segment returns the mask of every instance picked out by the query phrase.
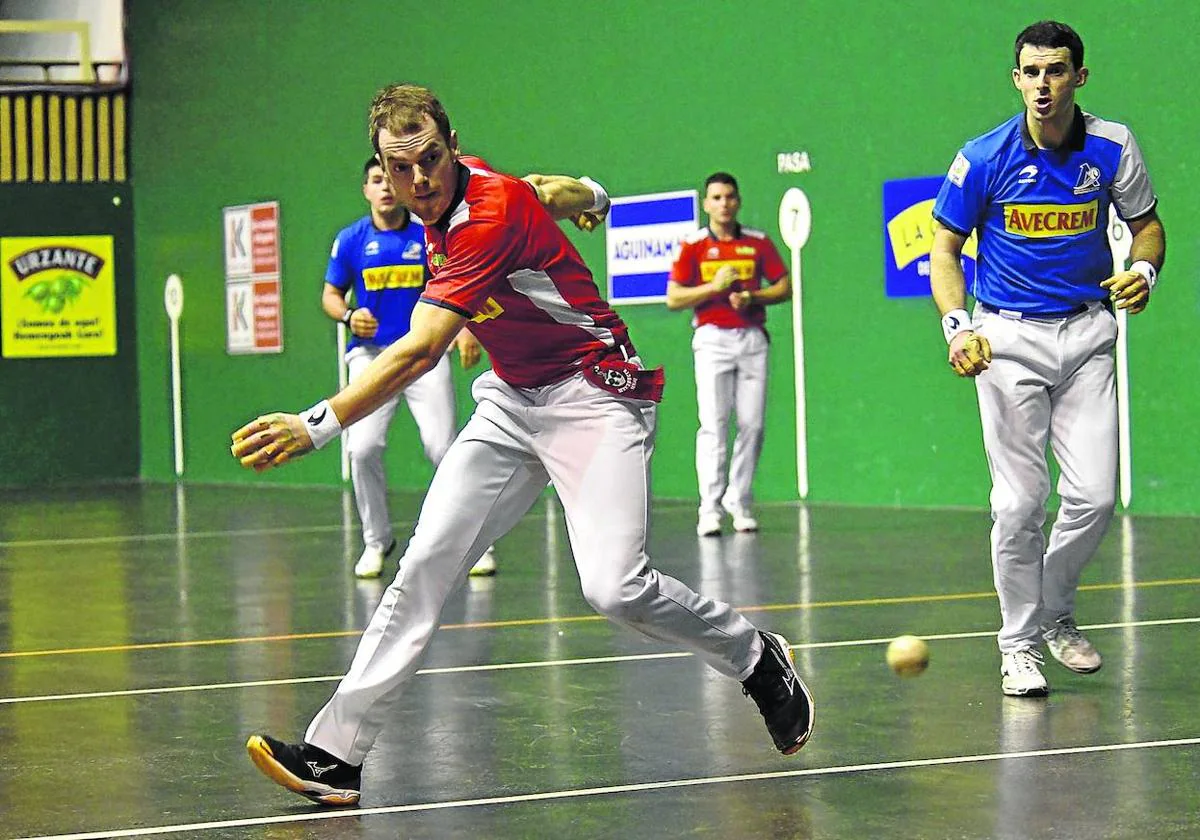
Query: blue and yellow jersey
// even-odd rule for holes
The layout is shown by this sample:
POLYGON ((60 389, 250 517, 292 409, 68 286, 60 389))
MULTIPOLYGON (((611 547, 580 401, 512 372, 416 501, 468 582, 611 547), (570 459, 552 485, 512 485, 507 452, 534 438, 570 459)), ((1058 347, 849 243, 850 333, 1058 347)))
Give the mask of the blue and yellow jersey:
POLYGON ((1086 302, 1102 300, 1108 294, 1098 284, 1113 273, 1107 231, 1109 207, 1114 204, 1122 220, 1134 221, 1155 211, 1156 199, 1139 147, 1128 127, 1077 110, 1069 138, 1060 150, 1039 150, 1029 134, 1024 112, 963 146, 954 160, 936 198, 933 215, 943 225, 965 236, 978 230, 977 273, 970 295, 993 308, 1036 314, 1059 312, 1086 302))
MULTIPOLYGON (((424 288, 427 277, 424 228, 412 219, 402 230, 378 230, 368 215, 342 230, 334 241, 324 281, 344 291, 354 288, 354 306, 369 308, 379 323, 378 333, 369 343, 382 347, 389 345, 409 331, 412 312, 424 288)), ((352 335, 347 347, 352 347, 369 342, 352 335)))

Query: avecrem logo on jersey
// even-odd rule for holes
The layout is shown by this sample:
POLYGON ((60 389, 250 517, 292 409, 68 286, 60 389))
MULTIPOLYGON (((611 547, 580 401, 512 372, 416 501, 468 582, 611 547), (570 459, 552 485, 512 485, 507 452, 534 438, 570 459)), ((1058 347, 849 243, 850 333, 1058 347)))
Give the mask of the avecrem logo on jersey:
POLYGON ((1097 229, 1098 202, 1094 200, 1088 203, 1071 205, 1027 204, 1012 204, 1004 206, 1005 232, 1028 238, 1047 238, 1082 234, 1097 229))
POLYGON ((78 248, 63 247, 61 248, 42 248, 30 250, 17 255, 9 261, 9 266, 22 282, 34 273, 54 269, 62 269, 82 273, 95 280, 105 263, 102 257, 78 248))

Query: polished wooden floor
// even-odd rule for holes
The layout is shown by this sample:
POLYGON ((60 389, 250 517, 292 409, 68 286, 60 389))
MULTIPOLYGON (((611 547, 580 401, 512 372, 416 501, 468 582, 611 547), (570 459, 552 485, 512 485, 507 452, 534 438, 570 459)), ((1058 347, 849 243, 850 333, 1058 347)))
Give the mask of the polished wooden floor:
MULTIPOLYGON (((411 683, 399 714, 366 761, 362 808, 321 810, 267 782, 245 758, 246 734, 259 729, 295 740, 331 691, 383 586, 351 577, 359 533, 349 496, 334 491, 232 487, 114 486, 0 492, 0 833, 1 837, 376 838, 1048 838, 1200 838, 1200 723, 1197 719, 1200 519, 1119 518, 1086 575, 1077 616, 1107 659, 1100 673, 1079 677, 1048 661, 1052 695, 1041 701, 1000 696, 986 513, 780 505, 761 509, 761 534, 698 539, 691 505, 663 502, 654 508, 652 549, 657 567, 744 609, 756 623, 787 635, 817 700, 817 731, 806 749, 788 759, 775 753, 753 705, 734 684, 677 650, 633 635, 593 616, 579 594, 559 509, 547 498, 498 547, 500 575, 468 584, 450 603, 421 673, 411 683), (902 632, 928 637, 933 661, 924 677, 900 681, 883 664, 885 641, 902 632)), ((398 531, 407 533, 418 499, 396 495, 392 504, 398 531)))

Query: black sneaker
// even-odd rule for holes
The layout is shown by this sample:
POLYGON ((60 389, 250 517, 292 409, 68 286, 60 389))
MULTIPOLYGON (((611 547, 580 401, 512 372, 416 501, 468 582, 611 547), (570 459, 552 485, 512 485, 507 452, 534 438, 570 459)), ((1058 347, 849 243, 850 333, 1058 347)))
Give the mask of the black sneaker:
POLYGON ((759 631, 764 644, 762 655, 753 672, 743 683, 743 692, 756 702, 776 747, 786 756, 800 750, 811 737, 815 716, 814 703, 810 692, 795 670, 790 648, 786 639, 778 634, 759 631))
POLYGON ((360 797, 361 779, 361 766, 352 766, 316 747, 305 743, 287 744, 265 735, 251 735, 246 745, 250 758, 260 771, 274 782, 317 803, 335 806, 357 805, 360 797))

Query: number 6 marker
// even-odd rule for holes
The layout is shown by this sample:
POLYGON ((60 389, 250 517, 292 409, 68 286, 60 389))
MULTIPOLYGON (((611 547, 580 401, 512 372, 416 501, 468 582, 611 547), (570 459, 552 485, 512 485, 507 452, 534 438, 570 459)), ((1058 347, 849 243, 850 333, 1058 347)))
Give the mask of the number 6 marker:
POLYGON ((170 343, 174 445, 174 466, 176 477, 182 476, 184 468, 183 455, 181 377, 179 341, 179 322, 183 309, 183 291, 180 277, 172 273, 166 280, 164 291, 164 302, 166 313, 170 322, 170 343))
MULTIPOLYGON (((1132 473, 1128 352, 1128 311, 1117 307, 1115 311, 1118 333, 1115 356, 1116 360, 1118 423, 1119 489, 1122 507, 1128 509, 1132 499, 1132 473)), ((1107 233, 1113 260, 1113 275, 1125 271, 1125 263, 1130 254, 1132 243, 1132 234, 1129 228, 1119 217, 1114 206, 1110 206, 1110 215, 1107 233)))

